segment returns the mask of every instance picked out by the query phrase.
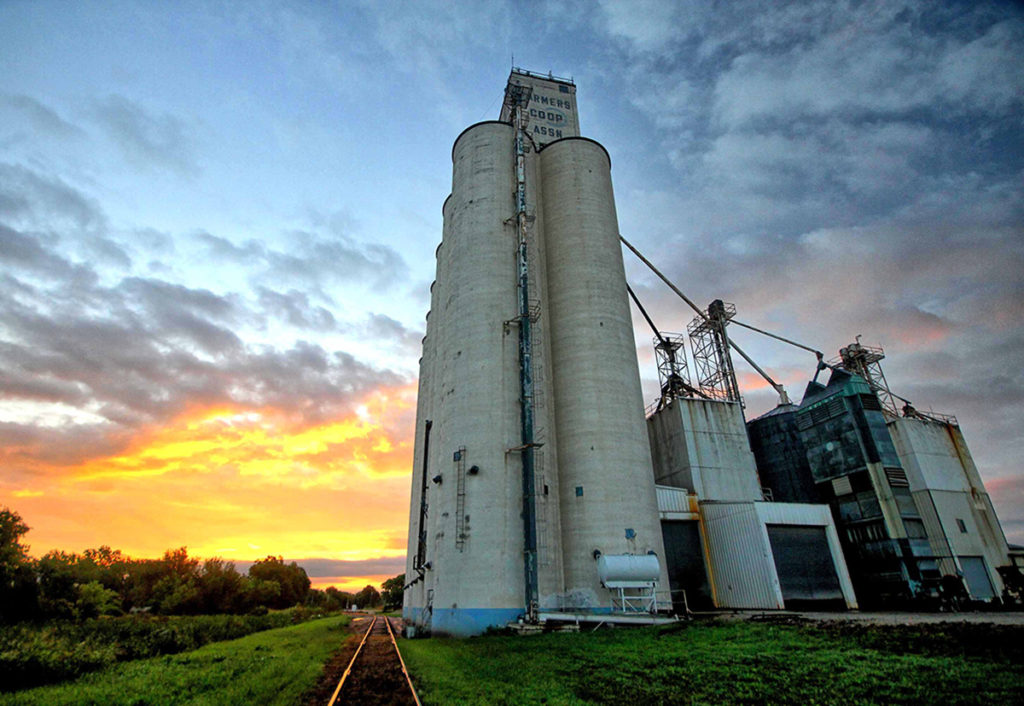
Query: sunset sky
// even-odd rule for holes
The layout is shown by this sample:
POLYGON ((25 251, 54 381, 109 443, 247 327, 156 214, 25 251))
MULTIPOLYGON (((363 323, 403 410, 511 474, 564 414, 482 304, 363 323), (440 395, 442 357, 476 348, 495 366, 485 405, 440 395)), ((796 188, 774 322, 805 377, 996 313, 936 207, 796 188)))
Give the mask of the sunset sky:
MULTIPOLYGON (((1011 2, 691 3, 657 2, 175 2, 37 2, 0 1, 0 502, 24 516, 32 554, 109 545, 142 558, 184 545, 192 555, 248 562, 271 554, 300 562, 318 584, 354 589, 403 572, 419 350, 456 136, 471 123, 496 118, 511 64, 576 80, 582 133, 601 142, 611 154, 621 231, 697 302, 734 301, 741 319, 815 346, 831 355, 855 338, 885 348, 888 382, 918 407, 957 415, 1010 541, 1024 544, 1024 9, 1011 2)), ((738 329, 733 336, 799 398, 815 364, 811 355, 738 329)), ((662 329, 682 332, 692 315, 627 253, 627 275, 662 329)), ((773 393, 738 360, 749 419, 775 405, 773 393)), ((649 331, 634 317, 647 400, 657 387, 649 331)))

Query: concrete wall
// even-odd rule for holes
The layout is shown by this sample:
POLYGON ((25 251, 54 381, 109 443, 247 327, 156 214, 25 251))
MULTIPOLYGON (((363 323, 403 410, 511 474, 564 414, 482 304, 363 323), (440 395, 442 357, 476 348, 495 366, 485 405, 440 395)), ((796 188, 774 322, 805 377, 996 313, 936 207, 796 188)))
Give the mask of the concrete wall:
POLYGON ((548 307, 549 293, 546 270, 544 211, 541 205, 540 166, 539 154, 531 148, 526 157, 526 178, 527 212, 533 216, 527 235, 528 267, 530 300, 540 313, 531 321, 532 339, 532 365, 534 385, 534 437, 538 447, 535 451, 536 510, 538 547, 537 551, 539 608, 544 609, 560 609, 565 586, 562 556, 558 461, 558 437, 555 419, 555 397, 553 391, 551 356, 552 329, 548 307))
POLYGON ((676 399, 647 420, 656 484, 690 489, 703 500, 734 501, 758 501, 762 499, 761 488, 740 405, 732 403, 699 399, 676 399))
MULTIPOLYGON (((551 365, 555 410, 565 590, 563 607, 577 609, 610 609, 611 593, 600 585, 594 554, 645 554, 650 551, 664 557, 648 441, 644 425, 643 404, 607 152, 595 142, 580 137, 553 142, 539 154, 546 265, 549 327, 558 334, 550 337, 551 365)), ((662 585, 667 585, 667 574, 662 566, 662 585)))

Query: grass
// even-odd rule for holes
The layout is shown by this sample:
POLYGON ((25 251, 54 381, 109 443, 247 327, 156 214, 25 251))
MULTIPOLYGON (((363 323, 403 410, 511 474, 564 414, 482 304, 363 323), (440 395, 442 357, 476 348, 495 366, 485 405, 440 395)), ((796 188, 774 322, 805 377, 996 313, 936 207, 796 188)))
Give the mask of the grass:
POLYGON ((303 693, 314 686, 329 655, 338 649, 345 636, 342 628, 350 622, 347 616, 322 619, 254 634, 235 640, 210 644, 191 652, 133 661, 95 672, 73 681, 6 694, 0 694, 0 706, 11 704, 122 704, 126 705, 161 704, 207 704, 256 703, 262 706, 299 703, 303 693))
POLYGON ((121 662, 194 650, 208 643, 237 638, 264 630, 283 627, 322 616, 305 608, 293 608, 260 615, 134 616, 92 619, 80 622, 56 621, 41 624, 25 623, 0 627, 0 691, 10 691, 64 681, 121 662))
POLYGON ((651 704, 995 704, 1024 703, 1024 674, 1019 631, 1012 633, 1014 644, 1001 651, 995 637, 964 641, 939 627, 933 632, 891 630, 882 627, 852 632, 815 627, 731 623, 690 625, 683 628, 605 629, 593 634, 554 633, 529 637, 487 636, 466 640, 403 640, 400 646, 424 704, 571 704, 602 703, 635 706, 651 704))

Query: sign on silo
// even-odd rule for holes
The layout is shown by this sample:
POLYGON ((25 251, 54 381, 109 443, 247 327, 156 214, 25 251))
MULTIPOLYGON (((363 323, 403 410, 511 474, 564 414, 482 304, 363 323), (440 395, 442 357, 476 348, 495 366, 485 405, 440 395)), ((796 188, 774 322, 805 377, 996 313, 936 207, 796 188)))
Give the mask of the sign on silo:
MULTIPOLYGON (((564 137, 579 136, 580 132, 576 101, 576 85, 570 80, 558 78, 551 75, 544 75, 518 69, 513 69, 508 81, 509 85, 522 85, 531 88, 531 94, 527 112, 528 116, 527 131, 537 146, 541 146, 564 137)), ((502 108, 499 119, 508 122, 512 120, 510 107, 506 102, 502 108)))

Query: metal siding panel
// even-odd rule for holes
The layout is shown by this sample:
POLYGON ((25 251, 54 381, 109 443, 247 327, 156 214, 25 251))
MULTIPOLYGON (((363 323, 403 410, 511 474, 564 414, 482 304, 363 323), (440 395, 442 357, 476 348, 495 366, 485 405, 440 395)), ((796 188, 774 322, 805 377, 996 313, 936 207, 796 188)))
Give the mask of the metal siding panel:
POLYGON ((675 488, 663 486, 656 486, 656 490, 659 512, 668 512, 687 513, 691 512, 690 507, 689 493, 684 489, 675 488))
POLYGON ((753 503, 702 503, 700 507, 710 556, 716 600, 719 608, 782 609, 783 603, 765 528, 758 515, 753 503))
POLYGON ((960 556, 959 559, 967 585, 968 590, 972 598, 976 600, 987 600, 994 597, 995 593, 983 558, 979 556, 974 557, 960 556))

